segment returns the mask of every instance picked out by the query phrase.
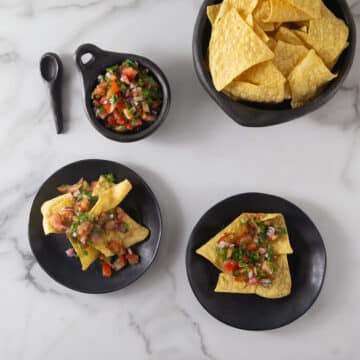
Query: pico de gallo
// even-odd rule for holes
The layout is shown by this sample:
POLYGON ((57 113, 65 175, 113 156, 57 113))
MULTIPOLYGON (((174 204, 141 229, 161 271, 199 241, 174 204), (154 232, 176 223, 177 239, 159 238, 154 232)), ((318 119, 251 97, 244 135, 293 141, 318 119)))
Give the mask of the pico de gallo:
POLYGON ((276 264, 277 254, 274 253, 272 243, 281 235, 286 234, 286 228, 277 227, 269 221, 262 221, 262 214, 256 214, 242 218, 241 221, 245 228, 242 234, 238 235, 232 232, 227 232, 222 235, 217 242, 216 246, 216 250, 225 272, 232 274, 237 281, 242 281, 250 285, 258 285, 269 288, 272 284, 276 275, 276 264))
POLYGON ((92 100, 96 116, 104 123, 106 127, 118 132, 127 132, 141 129, 143 127, 156 121, 160 112, 162 104, 162 95, 161 88, 156 79, 152 76, 147 68, 141 66, 138 62, 128 59, 119 65, 115 65, 106 69, 105 75, 99 75, 97 85, 92 93, 92 100))
MULTIPOLYGON (((76 184, 70 185, 62 185, 56 189, 61 193, 71 193, 75 201, 74 206, 65 207, 51 216, 50 223, 57 232, 66 234, 67 237, 78 244, 82 251, 83 255, 87 255, 87 249, 101 240, 101 239, 108 231, 114 231, 124 233, 128 233, 128 225, 126 221, 126 214, 121 208, 117 207, 106 212, 102 213, 98 216, 94 216, 90 211, 97 201, 97 197, 92 195, 92 191, 98 182, 95 181, 89 184, 81 178, 76 184)), ((117 241, 112 240, 107 243, 107 247, 116 255, 110 258, 102 256, 100 258, 102 266, 102 273, 104 277, 110 277, 113 271, 119 271, 128 265, 134 265, 140 262, 139 255, 135 254, 130 248, 127 248, 117 241)), ((72 257, 77 256, 74 248, 69 248, 66 252, 67 257, 72 257)), ((109 181, 114 182, 114 176, 111 174, 103 175, 109 181)))

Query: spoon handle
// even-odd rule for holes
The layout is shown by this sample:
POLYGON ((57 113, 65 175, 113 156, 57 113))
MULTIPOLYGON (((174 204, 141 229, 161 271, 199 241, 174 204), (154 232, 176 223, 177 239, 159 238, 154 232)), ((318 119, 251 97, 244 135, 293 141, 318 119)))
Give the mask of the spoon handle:
POLYGON ((61 83, 61 74, 59 74, 60 76, 54 82, 49 84, 50 89, 51 101, 51 106, 54 116, 55 123, 57 134, 61 134, 63 131, 63 119, 62 104, 61 83))

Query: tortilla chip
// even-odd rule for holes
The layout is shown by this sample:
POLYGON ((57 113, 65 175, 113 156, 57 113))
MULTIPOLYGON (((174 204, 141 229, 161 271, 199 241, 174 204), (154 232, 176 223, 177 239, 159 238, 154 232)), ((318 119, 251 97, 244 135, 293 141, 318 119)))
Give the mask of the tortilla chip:
POLYGON ((286 100, 287 100, 291 99, 292 95, 291 94, 290 86, 288 82, 288 80, 285 84, 284 92, 284 96, 286 100))
POLYGON ((286 80, 276 67, 271 61, 269 61, 256 65, 245 72, 241 76, 230 83, 224 90, 227 95, 237 100, 242 100, 269 103, 281 103, 284 99, 284 85, 286 80))
POLYGON ((97 197, 102 193, 107 190, 113 187, 115 184, 109 181, 105 176, 101 175, 98 180, 92 192, 92 195, 97 197))
POLYGON ((334 65, 334 60, 336 60, 347 46, 347 42, 349 34, 349 29, 343 20, 339 19, 323 4, 321 6, 321 18, 309 22, 308 34, 298 30, 295 31, 296 35, 314 49, 324 62, 331 70, 334 65))
POLYGON ((215 22, 219 12, 221 5, 222 4, 214 4, 216 5, 211 5, 207 6, 207 15, 209 20, 212 26, 215 22))
POLYGON ((41 211, 43 218, 43 228, 45 235, 52 233, 62 233, 55 230, 51 224, 50 219, 53 214, 57 213, 64 208, 69 206, 69 207, 74 205, 75 201, 71 193, 61 195, 54 198, 43 203, 41 207, 41 211))
POLYGON ((231 10, 235 10, 244 18, 248 15, 252 13, 255 8, 257 4, 258 0, 225 0, 219 5, 221 5, 218 16, 218 20, 219 20, 231 10))
POLYGON ((204 257, 220 270, 223 270, 222 261, 218 257, 217 253, 216 248, 218 241, 225 233, 230 233, 230 232, 241 235, 245 229, 245 225, 240 222, 243 217, 242 213, 240 216, 239 216, 206 243, 198 249, 197 248, 196 253, 204 257))
POLYGON ((138 223, 133 219, 123 210, 125 215, 123 220, 128 226, 128 232, 124 233, 117 231, 109 231, 107 232, 97 240, 93 242, 93 246, 103 254, 107 257, 109 257, 116 255, 108 248, 108 244, 110 241, 114 241, 118 242, 127 248, 135 245, 143 241, 147 238, 149 234, 149 230, 143 226, 138 223))
POLYGON ((232 9, 221 18, 217 20, 212 32, 209 49, 209 63, 214 85, 217 91, 221 91, 234 79, 248 69, 257 64, 272 59, 274 55, 266 45, 256 34, 253 30, 241 17, 236 10, 232 9))
MULTIPOLYGON (((253 213, 243 213, 236 218, 228 225, 202 246, 196 250, 196 253, 202 256, 212 263, 217 268, 222 271, 223 267, 222 261, 218 257, 216 249, 218 241, 224 234, 229 233, 233 233, 239 237, 246 229, 246 225, 242 224, 242 219, 250 217, 253 213)), ((283 215, 279 213, 270 213, 265 215, 262 221, 270 220, 277 226, 286 229, 286 234, 280 235, 276 240, 272 242, 273 251, 277 254, 289 254, 293 253, 293 252, 287 232, 286 224, 283 215)))
POLYGON ((270 287, 264 287, 260 285, 249 285, 243 281, 236 280, 231 274, 225 273, 220 273, 214 292, 236 293, 243 294, 255 294, 262 297, 271 299, 280 298, 290 295, 292 283, 289 266, 288 265, 287 255, 279 255, 275 262, 276 273, 274 281, 270 287))
POLYGON ((266 32, 271 32, 275 30, 275 24, 273 23, 265 23, 260 20, 256 18, 256 21, 261 28, 266 32))
POLYGON ((227 273, 220 273, 218 279, 218 281, 214 290, 215 292, 222 293, 228 293, 251 294, 255 294, 257 286, 255 285, 250 285, 246 283, 243 281, 236 281, 232 275, 227 273))
POLYGON ((309 50, 305 47, 301 45, 295 45, 286 43, 282 41, 278 41, 276 46, 274 50, 275 58, 274 56, 273 62, 275 65, 286 78, 295 67, 307 54, 309 50))
POLYGON ((280 254, 292 254, 293 252, 289 238, 286 223, 284 217, 281 213, 267 213, 269 214, 265 214, 264 218, 261 220, 264 222, 268 220, 272 220, 270 221, 277 227, 286 229, 286 233, 278 236, 276 240, 272 242, 272 246, 275 253, 280 254))
POLYGON ((282 26, 277 30, 277 31, 275 35, 275 39, 279 41, 280 40, 290 44, 297 45, 304 45, 303 41, 291 30, 286 27, 282 26))
MULTIPOLYGON (((55 230, 50 223, 50 219, 53 214, 58 212, 64 208, 69 206, 74 206, 75 201, 71 193, 61 195, 45 202, 41 207, 41 212, 43 216, 43 227, 45 235, 52 233, 62 233, 55 230)), ((80 246, 78 242, 72 239, 68 239, 75 251, 78 256, 82 266, 82 270, 84 271, 97 259, 99 255, 98 251, 90 246, 84 251, 80 246)))
POLYGON ((299 10, 300 10, 305 13, 311 18, 313 19, 317 19, 321 17, 321 7, 322 1, 320 0, 285 0, 288 2, 293 6, 299 10))
POLYGON ((276 46, 277 42, 273 37, 269 37, 269 39, 267 43, 267 45, 274 53, 274 50, 276 46))
POLYGON ((99 257, 99 251, 98 251, 91 246, 89 246, 85 249, 82 249, 79 243, 76 241, 70 238, 68 238, 78 257, 80 261, 82 268, 83 271, 86 271, 91 264, 99 257))
POLYGON ((94 206, 89 212, 93 215, 99 215, 104 212, 108 211, 114 208, 125 198, 132 188, 131 183, 126 179, 120 183, 113 186, 106 190, 101 192, 98 196, 98 200, 94 206))
POLYGON ((288 78, 291 90, 292 97, 291 106, 295 108, 302 106, 308 101, 314 98, 321 90, 325 85, 337 76, 330 72, 319 56, 317 56, 314 50, 310 50, 306 56, 294 69, 290 74, 288 78))
POLYGON ((255 11, 256 16, 263 22, 294 22, 308 20, 312 18, 311 16, 294 6, 287 0, 263 0, 259 5, 255 11))

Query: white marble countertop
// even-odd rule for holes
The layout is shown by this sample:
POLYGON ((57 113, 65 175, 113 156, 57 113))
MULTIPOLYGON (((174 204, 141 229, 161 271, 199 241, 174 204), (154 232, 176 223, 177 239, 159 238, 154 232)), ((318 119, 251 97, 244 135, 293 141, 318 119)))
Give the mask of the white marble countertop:
MULTIPOLYGON (((108 356, 127 359, 186 360, 247 358, 284 360, 321 359, 355 359, 358 350, 360 307, 360 243, 359 239, 360 151, 360 92, 359 53, 345 85, 330 103, 310 115, 284 125, 258 129, 240 128, 213 103, 197 81, 192 64, 191 46, 193 25, 202 0, 0 0, 0 108, 2 129, 0 133, 0 195, 0 358, 10 360, 103 359, 108 356), (328 252, 327 278, 321 295, 309 312, 289 326, 271 332, 247 332, 225 326, 206 313, 194 297, 186 278, 184 257, 186 244, 192 227, 210 206, 228 196, 247 191, 268 192, 282 196, 296 203, 313 219, 323 236, 328 252), (146 179, 158 197, 164 216, 164 234, 159 255, 151 269, 136 283, 120 292, 96 296, 77 293, 58 285, 36 263, 29 247, 27 235, 28 214, 33 197, 44 180, 58 168, 70 162, 86 158, 102 158, 125 163, 146 179), (173 92, 173 103, 169 117, 157 132, 143 141, 131 144, 121 144, 107 140, 90 126, 82 107, 82 86, 72 58, 74 50, 84 42, 92 42, 104 48, 142 54, 156 61, 168 76, 173 92), (40 78, 38 64, 41 53, 54 50, 63 56, 66 68, 65 115, 69 122, 67 132, 59 137, 55 133, 46 90, 40 78)), ((358 28, 360 24, 360 2, 351 0, 358 28)))

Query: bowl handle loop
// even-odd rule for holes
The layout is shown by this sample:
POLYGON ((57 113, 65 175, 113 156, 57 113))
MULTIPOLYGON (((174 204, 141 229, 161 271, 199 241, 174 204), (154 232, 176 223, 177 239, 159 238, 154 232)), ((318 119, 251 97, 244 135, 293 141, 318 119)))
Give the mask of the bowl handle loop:
POLYGON ((84 44, 80 46, 79 46, 75 52, 75 60, 76 64, 83 74, 86 70, 86 69, 90 69, 96 62, 98 57, 103 53, 103 50, 92 44, 84 44))

